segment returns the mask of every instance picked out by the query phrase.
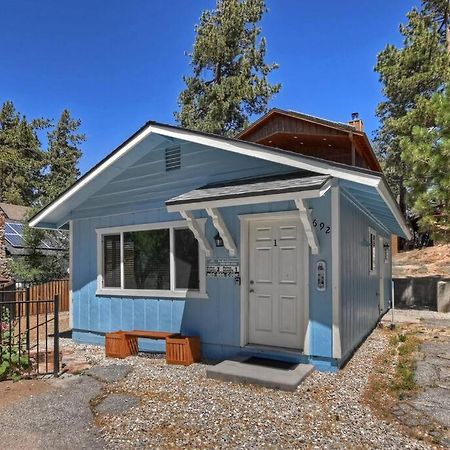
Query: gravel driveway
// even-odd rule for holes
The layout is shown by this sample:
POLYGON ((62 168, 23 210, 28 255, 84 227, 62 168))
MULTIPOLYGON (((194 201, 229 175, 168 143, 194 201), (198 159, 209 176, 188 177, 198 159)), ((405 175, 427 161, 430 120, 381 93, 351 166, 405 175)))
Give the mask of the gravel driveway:
POLYGON ((110 448, 114 449, 143 448, 343 448, 421 449, 438 448, 409 437, 401 427, 377 417, 363 400, 369 376, 375 367, 375 358, 388 349, 388 335, 377 328, 360 348, 346 367, 337 374, 313 372, 294 393, 275 391, 255 386, 231 384, 205 378, 205 364, 196 364, 189 367, 167 366, 163 357, 130 357, 125 360, 104 359, 104 348, 78 345, 64 339, 62 345, 96 366, 85 374, 55 381, 55 388, 32 398, 0 409, 0 448, 5 449, 25 448, 80 449, 110 448))
POLYGON ((432 448, 423 442, 412 439, 390 423, 376 417, 362 399, 376 357, 388 347, 388 337, 378 328, 359 349, 349 364, 338 375, 315 372, 304 381, 295 393, 275 391, 255 386, 230 384, 205 378, 206 365, 200 364, 184 367, 168 366, 162 358, 131 357, 122 361, 103 359, 103 350, 96 355, 100 364, 124 364, 132 367, 133 371, 123 380, 108 385, 102 397, 108 399, 107 393, 114 395, 113 405, 105 409, 101 408, 102 400, 98 404, 95 420, 110 448, 335 448, 421 449, 432 448), (114 403, 121 400, 119 415, 114 403), (122 407, 124 398, 129 406, 122 407))

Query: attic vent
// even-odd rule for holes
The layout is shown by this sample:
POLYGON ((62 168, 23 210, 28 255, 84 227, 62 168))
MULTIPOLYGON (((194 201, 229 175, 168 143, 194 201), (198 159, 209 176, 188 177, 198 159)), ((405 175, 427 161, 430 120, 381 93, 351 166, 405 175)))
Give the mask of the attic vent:
POLYGON ((179 146, 175 147, 165 149, 165 163, 166 171, 170 171, 172 170, 179 169, 181 166, 181 150, 179 146))

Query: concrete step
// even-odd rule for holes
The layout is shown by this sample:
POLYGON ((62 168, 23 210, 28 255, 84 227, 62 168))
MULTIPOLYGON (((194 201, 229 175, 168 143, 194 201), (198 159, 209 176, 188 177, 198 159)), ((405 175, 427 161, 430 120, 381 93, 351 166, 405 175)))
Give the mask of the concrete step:
POLYGON ((295 391, 298 386, 312 371, 315 368, 309 364, 295 364, 278 361, 246 356, 232 360, 226 360, 207 368, 206 374, 208 378, 224 381, 228 381, 236 383, 246 383, 260 385, 269 388, 290 391, 295 391))

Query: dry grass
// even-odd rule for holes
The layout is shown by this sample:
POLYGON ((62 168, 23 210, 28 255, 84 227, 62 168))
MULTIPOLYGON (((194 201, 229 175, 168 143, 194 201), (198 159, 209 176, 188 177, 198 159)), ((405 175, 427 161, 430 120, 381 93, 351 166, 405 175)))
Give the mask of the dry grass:
POLYGON ((432 247, 422 249, 418 249, 400 253, 393 257, 393 277, 404 276, 450 276, 450 244, 439 244, 432 247))

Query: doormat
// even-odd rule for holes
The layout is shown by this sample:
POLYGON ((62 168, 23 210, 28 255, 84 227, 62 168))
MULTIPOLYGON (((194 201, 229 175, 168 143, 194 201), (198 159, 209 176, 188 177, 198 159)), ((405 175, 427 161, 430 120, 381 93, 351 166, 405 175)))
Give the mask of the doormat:
POLYGON ((254 357, 251 357, 242 362, 249 364, 265 367, 281 369, 286 370, 293 370, 299 365, 296 363, 292 363, 276 360, 271 359, 254 357))

